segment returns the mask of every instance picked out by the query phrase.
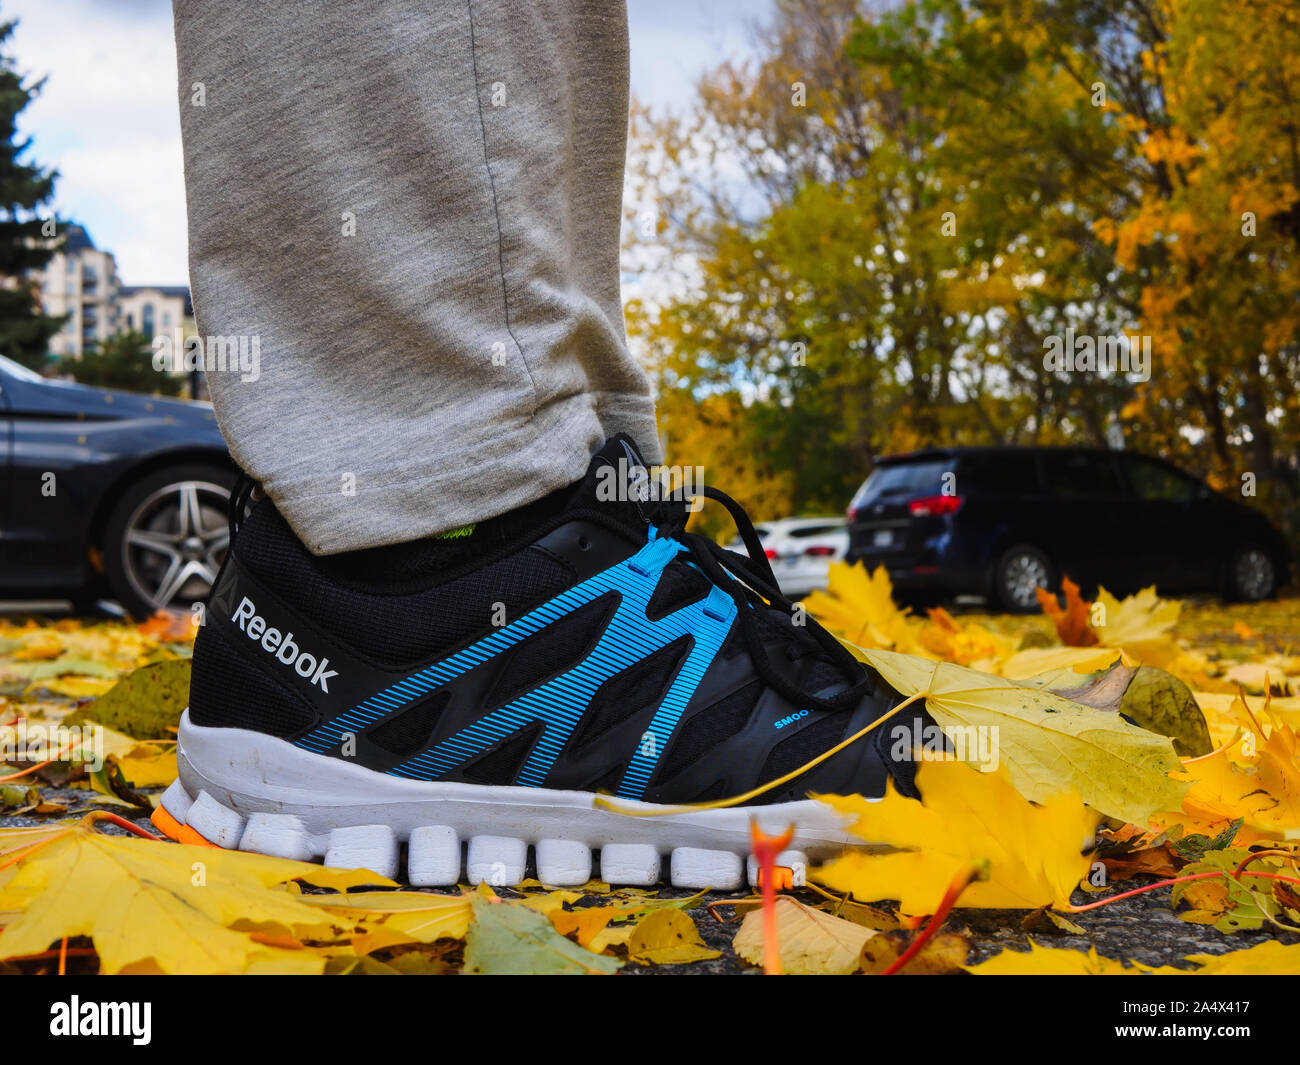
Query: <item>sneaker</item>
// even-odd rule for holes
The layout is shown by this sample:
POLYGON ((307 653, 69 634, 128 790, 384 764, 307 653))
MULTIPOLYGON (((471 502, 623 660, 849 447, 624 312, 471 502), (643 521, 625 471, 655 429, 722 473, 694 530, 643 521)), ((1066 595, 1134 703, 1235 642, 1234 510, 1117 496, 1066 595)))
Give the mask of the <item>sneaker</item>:
POLYGON ((190 703, 178 730, 178 779, 163 796, 154 824, 175 839, 398 875, 403 845, 411 885, 516 884, 532 872, 548 886, 586 883, 598 854, 600 878, 613 884, 735 889, 744 881, 753 818, 771 835, 795 828, 781 865, 794 872, 858 843, 832 809, 807 797, 818 792, 883 796, 889 774, 904 794, 915 795, 912 764, 891 761, 885 727, 741 806, 683 811, 674 807, 726 799, 787 775, 865 727, 902 699, 780 594, 754 529, 736 502, 710 488, 705 492, 730 510, 749 550, 748 558, 686 531, 687 503, 648 498, 643 462, 630 439, 608 441, 579 483, 546 499, 461 535, 330 557, 313 557, 266 498, 239 525, 195 643, 190 703))

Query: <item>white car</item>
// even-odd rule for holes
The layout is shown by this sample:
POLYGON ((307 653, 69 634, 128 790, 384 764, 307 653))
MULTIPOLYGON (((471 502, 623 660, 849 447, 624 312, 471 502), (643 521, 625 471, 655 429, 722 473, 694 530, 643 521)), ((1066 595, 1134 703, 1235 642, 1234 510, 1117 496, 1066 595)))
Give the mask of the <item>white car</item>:
MULTIPOLYGON (((761 523, 755 527, 782 592, 787 598, 795 599, 826 586, 830 564, 843 559, 848 549, 848 532, 844 518, 795 518, 761 523)), ((744 544, 737 540, 728 545, 729 549, 747 555, 744 544)))

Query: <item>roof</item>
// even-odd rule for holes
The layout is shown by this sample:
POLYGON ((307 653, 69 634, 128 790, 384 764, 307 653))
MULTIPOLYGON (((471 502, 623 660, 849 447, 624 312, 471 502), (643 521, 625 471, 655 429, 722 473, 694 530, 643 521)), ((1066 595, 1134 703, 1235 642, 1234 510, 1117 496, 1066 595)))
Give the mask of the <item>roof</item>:
POLYGON ((1050 445, 997 445, 979 446, 962 446, 932 447, 907 452, 895 453, 876 456, 873 460, 873 465, 910 462, 946 458, 969 454, 1027 453, 1031 452, 1064 451, 1079 453, 1102 453, 1117 452, 1117 449, 1096 446, 1050 445))
POLYGON ((118 289, 120 296, 129 296, 147 292, 157 292, 165 296, 182 299, 184 303, 184 314, 193 315, 191 295, 189 287, 184 285, 120 285, 118 289))
POLYGON ((64 244, 58 249, 69 254, 84 250, 95 250, 96 246, 84 227, 75 223, 70 223, 65 232, 64 244))

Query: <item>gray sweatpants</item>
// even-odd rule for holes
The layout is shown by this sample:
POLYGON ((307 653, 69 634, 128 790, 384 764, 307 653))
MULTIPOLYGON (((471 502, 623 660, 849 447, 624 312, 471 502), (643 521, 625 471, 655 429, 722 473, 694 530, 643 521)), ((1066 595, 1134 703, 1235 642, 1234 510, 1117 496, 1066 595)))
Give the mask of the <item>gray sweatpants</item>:
POLYGON ((602 440, 620 430, 630 433, 655 462, 659 457, 647 380, 627 351, 620 298, 618 256, 628 105, 627 21, 623 0, 365 0, 238 0, 174 0, 188 208, 190 275, 199 333, 210 338, 246 338, 244 363, 206 372, 216 414, 235 460, 264 486, 305 544, 323 554, 414 539, 501 514, 579 478, 602 440))

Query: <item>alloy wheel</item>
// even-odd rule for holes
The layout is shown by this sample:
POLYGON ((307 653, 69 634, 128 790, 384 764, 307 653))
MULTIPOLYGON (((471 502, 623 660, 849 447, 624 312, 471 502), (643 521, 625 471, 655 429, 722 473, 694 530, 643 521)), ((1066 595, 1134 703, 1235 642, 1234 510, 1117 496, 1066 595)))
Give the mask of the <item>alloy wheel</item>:
POLYGON ((183 609, 206 596, 214 581, 229 544, 227 512, 230 492, 225 486, 207 481, 186 480, 164 486, 147 496, 130 515, 121 546, 125 573, 131 585, 154 609, 183 609))

